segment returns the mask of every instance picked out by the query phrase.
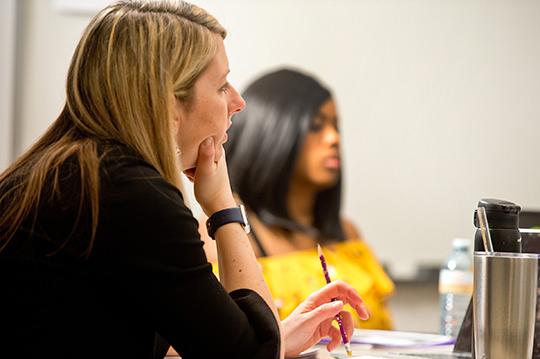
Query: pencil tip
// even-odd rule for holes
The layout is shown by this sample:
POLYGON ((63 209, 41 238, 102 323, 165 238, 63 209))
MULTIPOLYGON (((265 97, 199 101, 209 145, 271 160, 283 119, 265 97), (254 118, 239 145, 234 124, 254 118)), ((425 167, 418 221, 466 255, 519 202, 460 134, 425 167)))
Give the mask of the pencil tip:
POLYGON ((352 356, 352 351, 350 347, 350 343, 345 343, 345 347, 347 354, 349 357, 352 356))
POLYGON ((320 245, 321 244, 317 244, 317 249, 319 257, 320 256, 323 254, 322 249, 320 245))

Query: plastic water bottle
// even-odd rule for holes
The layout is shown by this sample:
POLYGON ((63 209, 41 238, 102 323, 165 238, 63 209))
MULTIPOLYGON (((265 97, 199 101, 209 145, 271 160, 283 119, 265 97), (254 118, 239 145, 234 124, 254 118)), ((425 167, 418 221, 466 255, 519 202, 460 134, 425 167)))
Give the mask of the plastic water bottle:
POLYGON ((441 311, 440 334, 456 337, 458 333, 470 300, 472 294, 473 282, 471 244, 471 241, 467 239, 453 239, 452 252, 445 263, 440 270, 439 281, 440 309, 441 311))

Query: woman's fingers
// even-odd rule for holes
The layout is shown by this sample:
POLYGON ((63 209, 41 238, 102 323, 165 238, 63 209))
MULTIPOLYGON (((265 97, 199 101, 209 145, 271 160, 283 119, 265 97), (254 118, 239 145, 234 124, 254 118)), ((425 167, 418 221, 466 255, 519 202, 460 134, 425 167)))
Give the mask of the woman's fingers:
POLYGON ((326 285, 317 291, 313 293, 310 297, 314 300, 315 304, 317 304, 330 301, 334 298, 338 298, 345 301, 351 303, 362 302, 361 298, 353 287, 344 282, 338 280, 333 282, 326 285))
POLYGON ((354 331, 354 324, 352 316, 348 311, 341 311, 339 314, 341 315, 342 321, 343 326, 347 335, 347 339, 348 337, 350 341, 354 331))
MULTIPOLYGON (((194 177, 194 191, 195 197, 206 215, 209 216, 222 209, 236 206, 231 190, 226 167, 225 156, 216 149, 213 137, 209 137, 203 141, 199 147, 196 170, 194 177)), ((219 150, 222 151, 222 146, 219 150)))
MULTIPOLYGON (((332 321, 330 321, 327 326, 328 328, 327 332, 322 335, 330 338, 330 342, 327 345, 327 350, 330 351, 334 350, 339 344, 343 342, 343 338, 342 338, 340 329, 332 325, 332 321)), ((340 314, 342 318, 342 322, 349 341, 351 340, 354 330, 353 320, 351 314, 346 311, 342 311, 337 314, 340 314)))
POLYGON ((214 161, 215 153, 213 138, 209 137, 203 141, 199 148, 199 152, 197 162, 197 168, 195 176, 202 176, 211 174, 213 172, 215 165, 214 161))
POLYGON ((329 329, 327 335, 331 339, 330 341, 327 345, 327 350, 330 351, 334 350, 340 343, 342 340, 340 332, 338 329, 331 325, 330 324, 329 329))
POLYGON ((323 322, 328 319, 332 318, 339 313, 342 309, 344 305, 343 301, 338 300, 331 302, 322 304, 307 314, 308 321, 314 321, 314 324, 318 326, 323 322))
POLYGON ((330 301, 336 298, 353 307, 359 315, 361 319, 365 320, 369 318, 369 313, 363 301, 354 288, 342 281, 335 281, 325 286, 316 292, 315 292, 308 298, 308 302, 312 302, 313 307, 317 307, 322 304, 330 301))

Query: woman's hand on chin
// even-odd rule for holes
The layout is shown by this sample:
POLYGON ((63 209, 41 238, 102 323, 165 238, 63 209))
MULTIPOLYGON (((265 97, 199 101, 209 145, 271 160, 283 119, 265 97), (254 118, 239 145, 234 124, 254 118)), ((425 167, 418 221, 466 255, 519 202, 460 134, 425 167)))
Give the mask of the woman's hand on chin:
POLYGON ((196 198, 206 215, 210 216, 214 213, 220 210, 236 206, 233 196, 228 175, 226 162, 223 150, 222 155, 217 158, 217 152, 214 145, 214 139, 211 136, 203 141, 199 148, 196 168, 193 174, 194 192, 196 198))
POLYGON ((297 355, 308 348, 317 343, 323 338, 327 337, 331 339, 327 347, 329 351, 333 350, 340 344, 342 340, 339 329, 333 326, 332 323, 337 314, 341 314, 345 331, 350 339, 354 329, 352 317, 350 313, 342 310, 345 303, 348 304, 354 308, 361 318, 365 320, 369 318, 369 314, 361 298, 354 288, 344 282, 336 281, 325 286, 312 294, 305 300, 285 319, 282 322, 285 350, 285 357, 297 355))

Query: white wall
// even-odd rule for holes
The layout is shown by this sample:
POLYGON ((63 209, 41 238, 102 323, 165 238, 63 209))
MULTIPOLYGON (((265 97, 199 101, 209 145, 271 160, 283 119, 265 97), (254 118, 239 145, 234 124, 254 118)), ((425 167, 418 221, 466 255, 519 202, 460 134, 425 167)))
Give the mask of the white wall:
POLYGON ((4 0, 0 5, 0 48, 4 54, 0 58, 0 172, 8 166, 12 159, 12 149, 14 95, 15 90, 14 85, 15 78, 14 74, 15 68, 14 64, 15 58, 15 42, 16 20, 16 5, 15 0, 4 0))
MULTIPOLYGON (((294 0, 251 0, 201 1, 196 2, 217 16, 229 31, 227 43, 232 72, 230 78, 240 89, 261 72, 284 64, 301 67, 313 73, 334 90, 341 114, 346 176, 345 211, 360 227, 366 239, 397 276, 409 276, 418 264, 438 264, 447 254, 453 237, 472 237, 472 213, 478 198, 495 197, 512 200, 526 207, 540 208, 540 170, 536 138, 540 131, 540 2, 520 0, 488 1, 466 0, 294 0)), ((20 150, 30 144, 59 112, 63 99, 64 80, 71 53, 89 17, 57 13, 49 0, 25 0, 26 18, 22 85, 20 150)))
POLYGON ((60 113, 65 97, 65 86, 66 76, 72 54, 84 28, 91 18, 87 15, 78 16, 59 14, 53 7, 53 1, 47 0, 23 0, 22 10, 23 14, 23 30, 21 35, 20 50, 21 56, 18 63, 20 76, 17 80, 21 86, 21 97, 18 101, 17 111, 19 115, 17 127, 19 131, 16 143, 17 154, 30 145, 60 113))

